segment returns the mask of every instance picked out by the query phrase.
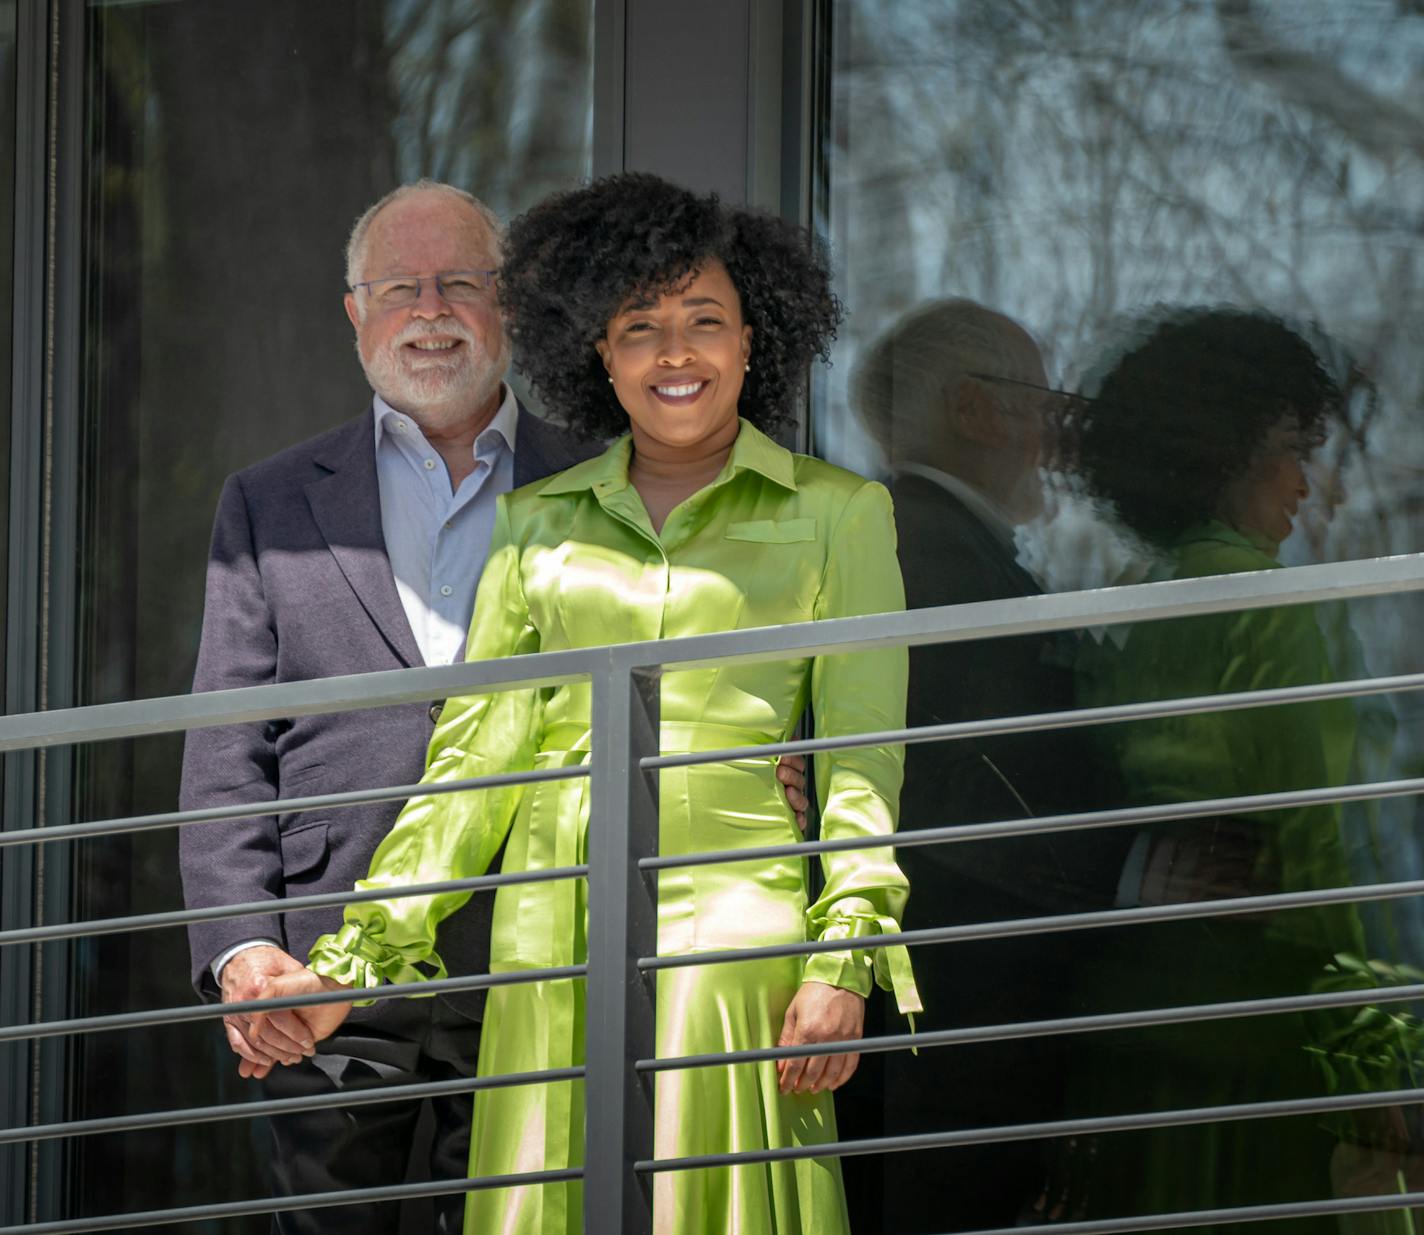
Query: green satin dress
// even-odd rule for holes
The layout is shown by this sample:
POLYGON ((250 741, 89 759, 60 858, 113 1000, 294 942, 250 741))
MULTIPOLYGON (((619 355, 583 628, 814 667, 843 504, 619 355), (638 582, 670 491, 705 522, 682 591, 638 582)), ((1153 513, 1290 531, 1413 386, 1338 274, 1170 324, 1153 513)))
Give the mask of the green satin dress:
MULTIPOLYGON (((1083 1010, 1094 1012, 1295 996, 1327 988, 1328 967, 1336 953, 1364 954, 1358 918, 1350 904, 1150 926, 1103 934, 1092 967, 1078 975, 1083 1010)), ((1078 1045, 1071 1092, 1074 1114, 1159 1110, 1312 1097, 1327 1093, 1321 1049, 1348 1025, 1352 1010, 1214 1021, 1087 1035, 1078 1045)), ((1351 703, 1334 699, 1293 705, 1181 715, 1100 727, 1093 734, 1122 771, 1126 805, 1170 803, 1344 784, 1356 736, 1351 703)), ((1104 1138, 1086 1194, 1088 1218, 1329 1198, 1335 1139, 1319 1117, 1289 1120, 1208 1122, 1104 1138)), ((1135 624, 1094 653, 1086 645, 1079 678, 1079 703, 1093 706, 1325 683, 1335 679, 1315 605, 1298 604, 1135 624)), ((1240 883, 1188 888, 1168 900, 1201 900, 1345 886, 1351 882, 1336 805, 1313 806, 1154 825, 1149 834, 1182 842, 1196 852, 1215 849, 1218 827, 1259 840, 1254 869, 1239 871, 1240 883)), ((1182 579, 1279 569, 1274 546, 1214 521, 1183 534, 1158 576, 1182 579)), ((1276 1226, 1289 1235, 1337 1235, 1351 1220, 1328 1217, 1294 1218, 1276 1226)), ((1212 1230, 1248 1235, 1259 1223, 1232 1223, 1212 1230)), ((1343 1090, 1372 1088, 1349 1079, 1343 1090)))
MULTIPOLYGON (((601 456, 502 498, 467 646, 471 660, 896 610, 904 606, 889 497, 883 487, 817 460, 787 452, 744 421, 719 479, 678 506, 656 534, 628 475, 632 440, 624 437, 601 456)), ((811 901, 804 860, 780 859, 665 872, 659 881, 658 946, 663 955, 703 952, 808 939, 853 939, 896 930, 908 887, 888 848, 826 855, 823 892, 811 901)), ((849 734, 903 725, 907 668, 903 650, 668 673, 660 697, 664 752, 784 741, 811 701, 820 735, 849 734)), ((504 871, 558 867, 587 860, 587 781, 411 799, 374 857, 364 889, 481 875, 507 837, 504 871)), ((774 1045, 798 984, 812 979, 868 995, 874 981, 894 990, 902 1011, 920 1010, 904 948, 845 952, 667 971, 657 981, 657 1050, 663 1056, 774 1045)), ((668 1073, 657 1080, 655 1150, 658 1157, 824 1143, 836 1138, 832 1095, 780 1095, 774 1062, 668 1073)), ((656 1230, 683 1235, 833 1235, 848 1229, 838 1161, 827 1159, 659 1174, 654 1189, 656 1230)), ((426 783, 587 761, 590 741, 590 687, 575 685, 449 700, 431 742, 426 783)), ((664 854, 763 846, 800 839, 769 757, 661 773, 660 847, 664 854)), ((566 1082, 482 1091, 475 1098, 470 1170, 481 1177, 583 1162, 583 1084, 566 1082)), ((364 986, 445 972, 435 951, 437 924, 468 897, 448 894, 351 905, 341 931, 313 945, 316 972, 364 986)), ((583 1060, 585 984, 565 981, 518 984, 491 990, 479 1061, 481 1076, 571 1065, 583 1060)), ((574 964, 586 957, 587 897, 583 880, 504 887, 496 896, 492 944, 493 971, 574 964)), ((871 748, 816 757, 823 837, 884 836, 894 830, 902 770, 901 748, 871 748)), ((554 1235, 582 1230, 580 1183, 483 1190, 468 1198, 465 1231, 554 1235)))

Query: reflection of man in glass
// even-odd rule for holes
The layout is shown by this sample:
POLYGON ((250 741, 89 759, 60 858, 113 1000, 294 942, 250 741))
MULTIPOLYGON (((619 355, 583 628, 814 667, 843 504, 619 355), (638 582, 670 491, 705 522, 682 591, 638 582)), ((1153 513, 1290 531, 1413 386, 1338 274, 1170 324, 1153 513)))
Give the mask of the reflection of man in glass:
MULTIPOLYGON (((1075 440, 1085 484, 1159 560, 1158 578, 1183 578, 1272 569, 1308 489, 1303 465, 1341 403, 1340 391, 1307 341, 1272 317, 1233 309, 1191 309, 1153 319, 1092 389, 1075 440)), ((1074 1086, 1083 1104, 1115 1112, 1170 1109, 1396 1087, 1404 1040, 1378 1012, 1274 1016, 1102 1035, 1084 1041, 1074 1086)), ((1080 971, 1080 992, 1089 1009, 1168 1006, 1305 994, 1316 988, 1370 985, 1354 907, 1337 906, 1165 924, 1102 934, 1098 964, 1080 971)), ((1347 781, 1356 737, 1351 703, 1335 701, 1182 716, 1103 727, 1098 737, 1121 771, 1128 803, 1145 805, 1327 786, 1347 781)), ((1351 1184, 1330 1174, 1334 1142, 1317 1119, 1217 1123, 1113 1137, 1103 1143, 1089 1188, 1088 1216, 1325 1198, 1351 1184)), ((1329 652, 1313 605, 1296 605, 1143 624, 1116 633, 1082 663, 1081 701, 1093 705, 1321 683, 1333 678, 1329 652)), ((1337 806, 1323 805, 1164 824, 1136 834, 1120 876, 1116 900, 1123 906, 1154 905, 1349 885, 1337 806)), ((1367 1144, 1399 1143, 1391 1122, 1376 1116, 1336 1130, 1367 1144)), ((1291 1231, 1332 1231, 1335 1219, 1300 1219, 1291 1231)))
MULTIPOLYGON (((1040 514, 1043 503, 1040 473, 1050 400, 1040 350, 1024 329, 1004 315, 965 299, 923 303, 875 342, 853 376, 854 407, 888 457, 908 604, 923 607, 1036 595, 1041 587, 1016 560, 1014 528, 1040 514)), ((867 1075, 842 1102, 850 1137, 858 1128, 896 1133, 1054 1117, 1062 1076, 1052 1041, 868 1057, 867 1075)), ((908 747, 901 830, 1033 816, 1099 805, 1104 794, 1087 743, 1076 733, 1059 732, 915 745, 908 747)), ((917 888, 906 928, 1009 918, 1094 906, 1103 882, 1093 871, 1117 861, 1093 857, 1110 838, 1078 836, 916 847, 898 855, 917 888)), ((915 1231, 1012 1224, 1042 1184, 1041 1146, 1025 1143, 846 1160, 848 1192, 862 1209, 860 1228, 915 1231), (927 1170, 944 1184, 923 1187, 927 1170)), ((908 723, 922 725, 1072 708, 1073 639, 1049 636, 945 644, 912 652, 908 723)), ((1050 1016, 1070 958, 1062 941, 1042 938, 924 947, 914 958, 934 1028, 1050 1016)))

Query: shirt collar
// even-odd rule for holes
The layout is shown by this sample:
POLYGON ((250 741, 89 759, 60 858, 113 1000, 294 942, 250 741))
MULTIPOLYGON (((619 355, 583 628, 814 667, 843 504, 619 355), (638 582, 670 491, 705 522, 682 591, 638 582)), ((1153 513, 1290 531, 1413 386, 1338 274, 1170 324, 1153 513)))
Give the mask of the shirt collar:
MULTIPOLYGON (((714 484, 719 484, 746 470, 754 471, 784 488, 794 491, 798 488, 795 476, 795 458, 791 452, 773 441, 745 419, 741 419, 739 430, 726 465, 714 484)), ((628 486, 628 469, 632 453, 632 435, 624 435, 612 444, 605 452, 552 477, 540 489, 541 495, 547 496, 591 490, 601 494, 623 489, 628 486)))
MULTIPOLYGON (((493 418, 476 440, 475 453, 480 454, 482 442, 487 453, 490 447, 490 435, 496 435, 511 454, 515 450, 518 424, 518 404, 513 392, 507 384, 502 384, 503 398, 493 418)), ((394 409, 377 392, 373 398, 375 443, 378 450, 385 435, 403 422, 412 426, 416 432, 421 432, 414 419, 394 409)))

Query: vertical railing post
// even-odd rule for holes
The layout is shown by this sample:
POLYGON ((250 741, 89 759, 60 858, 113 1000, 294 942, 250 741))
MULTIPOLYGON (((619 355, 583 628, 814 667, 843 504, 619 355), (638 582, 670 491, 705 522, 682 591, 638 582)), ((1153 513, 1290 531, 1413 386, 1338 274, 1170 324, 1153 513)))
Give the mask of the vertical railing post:
POLYGON ((635 669, 611 656, 592 678, 592 758, 588 839, 589 895, 586 1057, 585 1230, 589 1235, 652 1235, 651 1179, 634 1175, 633 1162, 653 1157, 653 1081, 634 1070, 635 1060, 654 1056, 654 982, 638 970, 637 959, 656 952, 656 884, 637 869, 638 859, 658 851, 658 774, 640 769, 641 758, 658 752, 660 670, 635 669))

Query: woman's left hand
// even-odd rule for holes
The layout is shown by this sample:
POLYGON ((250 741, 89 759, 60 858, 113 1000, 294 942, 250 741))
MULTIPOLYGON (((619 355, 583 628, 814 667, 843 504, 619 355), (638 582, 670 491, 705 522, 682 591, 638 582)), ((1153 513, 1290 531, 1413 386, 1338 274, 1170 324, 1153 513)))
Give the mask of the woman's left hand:
MULTIPOLYGON (((802 984, 787 1010, 778 1045, 787 1046, 859 1039, 863 1036, 865 1000, 858 994, 819 982, 809 981, 802 984)), ((833 1091, 847 1082, 858 1067, 859 1053, 783 1059, 776 1062, 781 1093, 833 1091)))

